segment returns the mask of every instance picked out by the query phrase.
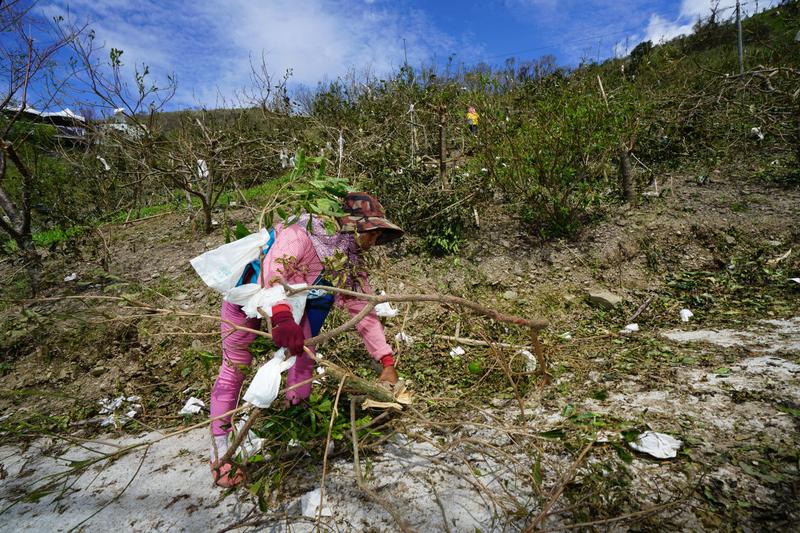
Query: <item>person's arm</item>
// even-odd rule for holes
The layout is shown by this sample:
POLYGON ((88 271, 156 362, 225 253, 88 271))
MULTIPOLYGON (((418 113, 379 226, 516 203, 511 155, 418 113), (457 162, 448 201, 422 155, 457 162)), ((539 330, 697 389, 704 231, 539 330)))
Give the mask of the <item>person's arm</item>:
MULTIPOLYGON (((398 377, 394 367, 393 350, 386 340, 383 326, 373 309, 357 324, 356 328, 362 339, 367 350, 372 357, 383 365, 383 370, 380 377, 380 381, 385 381, 393 384, 397 382, 398 377)), ((336 304, 345 308, 352 317, 360 313, 366 305, 366 301, 337 294, 336 299, 336 304)), ((373 294, 366 275, 362 273, 359 277, 360 285, 360 291, 369 294, 373 294)))
MULTIPOLYGON (((291 225, 279 231, 275 241, 263 261, 260 280, 263 287, 271 287, 283 280, 289 283, 306 283, 306 276, 310 270, 321 270, 321 265, 317 265, 312 259, 317 258, 306 232, 296 225, 291 225)), ((292 355, 300 355, 303 351, 304 336, 301 328, 294 320, 291 307, 287 299, 276 303, 269 309, 273 328, 272 332, 273 340, 278 346, 287 348, 292 355)))

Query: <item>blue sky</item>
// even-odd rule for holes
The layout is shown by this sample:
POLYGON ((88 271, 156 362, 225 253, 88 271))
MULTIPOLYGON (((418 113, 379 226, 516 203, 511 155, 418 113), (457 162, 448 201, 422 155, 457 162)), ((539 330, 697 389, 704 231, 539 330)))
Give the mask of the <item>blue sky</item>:
MULTIPOLYGON (((443 63, 452 54, 456 62, 502 64, 506 58, 531 59, 552 53, 561 65, 574 65, 583 58, 595 60, 623 54, 645 39, 657 41, 690 32, 696 19, 709 13, 710 0, 440 0, 228 0, 224 1, 122 0, 41 0, 34 8, 49 16, 61 15, 79 23, 88 21, 102 44, 124 50, 123 61, 127 65, 147 63, 158 78, 172 72, 178 79, 178 90, 171 107, 215 106, 232 100, 238 91, 249 83, 251 57, 258 59, 263 53, 273 74, 278 75, 291 68, 293 83, 314 86, 318 81, 334 79, 352 70, 380 75, 397 69, 406 53, 412 65, 443 63)), ((774 5, 778 0, 743 0, 744 10, 749 13, 774 5)), ((718 0, 724 16, 730 15, 736 0, 718 0)))

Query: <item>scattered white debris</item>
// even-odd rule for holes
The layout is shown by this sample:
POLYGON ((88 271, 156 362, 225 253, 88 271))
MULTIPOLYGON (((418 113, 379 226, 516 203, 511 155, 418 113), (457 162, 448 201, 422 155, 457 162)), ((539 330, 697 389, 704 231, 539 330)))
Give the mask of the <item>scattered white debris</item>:
POLYGON ((389 302, 385 302, 376 305, 374 309, 378 317, 385 317, 389 318, 397 316, 399 312, 397 309, 392 308, 389 302))
POLYGON ((202 159, 197 159, 197 169, 198 177, 204 179, 209 177, 209 172, 208 167, 206 161, 202 159))
POLYGON ((625 326, 620 332, 622 334, 628 334, 639 331, 639 328, 638 323, 630 323, 625 326))
MULTIPOLYGON (((248 430, 247 437, 242 441, 239 452, 239 456, 243 461, 259 453, 263 446, 265 439, 259 438, 252 430, 248 430)), ((248 418, 245 414, 236 424, 235 434, 236 433, 240 432, 246 423, 248 418)))
POLYGON ((178 414, 181 415, 187 415, 196 414, 202 411, 205 406, 204 402, 199 399, 194 397, 190 397, 185 404, 178 414))
POLYGON ((452 358, 455 358, 466 354, 465 350, 461 346, 457 346, 452 349, 449 353, 452 358))
POLYGON ((106 171, 112 170, 110 166, 104 158, 98 155, 97 158, 102 164, 104 168, 105 172, 106 171))
POLYGON ((676 457, 678 451, 683 442, 669 435, 650 431, 646 431, 638 436, 636 440, 629 443, 629 446, 633 449, 640 452, 645 453, 657 458, 664 459, 676 457))
POLYGON ((397 342, 401 342, 407 345, 407 346, 411 346, 413 344, 414 340, 412 336, 408 335, 403 331, 401 331, 395 335, 395 339, 397 342))
POLYGON ((566 341, 572 340, 573 337, 572 336, 571 332, 565 332, 560 335, 560 338, 566 341))
POLYGON ((760 141, 764 140, 765 136, 764 135, 759 127, 752 127, 750 131, 753 136, 758 138, 759 142, 760 141))
MULTIPOLYGON (((399 312, 398 310, 393 308, 389 302, 382 302, 384 303, 377 304, 374 309, 377 316, 389 318, 397 316, 399 312)), ((380 295, 384 295, 387 293, 381 290, 380 295)))
POLYGON ((72 274, 68 275, 64 278, 64 282, 69 282, 73 281, 77 279, 77 273, 73 272, 72 274))
POLYGON ((526 365, 526 371, 531 372, 535 371, 537 367, 537 361, 534 355, 530 351, 522 349, 518 353, 524 356, 527 360, 526 365))
POLYGON ((689 322, 689 319, 694 316, 691 310, 687 309, 682 309, 680 312, 680 317, 682 322, 687 323, 685 322, 689 322))
POLYGON ((481 170, 481 172, 488 172, 488 169, 484 167, 482 167, 481 170))
POLYGON ((789 278, 790 281, 794 281, 796 283, 800 284, 800 278, 789 278))
POLYGON ((99 420, 101 426, 104 427, 111 425, 118 429, 122 427, 142 411, 141 398, 138 396, 120 396, 111 400, 110 398, 99 400, 101 407, 99 414, 105 416, 99 420))
POLYGON ((789 249, 789 250, 780 256, 769 260, 768 259, 767 264, 772 265, 773 265, 777 264, 790 256, 792 252, 792 249, 789 249))
MULTIPOLYGON (((321 498, 320 489, 317 488, 303 495, 300 500, 301 502, 302 512, 303 516, 310 518, 316 518, 319 513, 320 515, 321 498)), ((331 510, 326 506, 322 505, 321 516, 332 516, 331 510)))
POLYGON ((316 369, 316 373, 319 375, 321 375, 325 373, 325 368, 321 366, 318 366, 316 369))

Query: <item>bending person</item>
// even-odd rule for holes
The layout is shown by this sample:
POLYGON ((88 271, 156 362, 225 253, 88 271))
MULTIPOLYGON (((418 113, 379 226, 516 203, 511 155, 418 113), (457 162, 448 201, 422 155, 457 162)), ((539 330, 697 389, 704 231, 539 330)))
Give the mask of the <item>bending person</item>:
MULTIPOLYGON (((367 275, 360 268, 362 252, 402 237, 403 231, 385 218, 383 209, 377 199, 365 193, 350 193, 345 197, 343 209, 346 215, 338 219, 340 230, 332 236, 328 234, 321 220, 306 214, 290 225, 277 224, 271 231, 265 254, 246 268, 238 284, 255 283, 268 288, 280 283, 317 285, 330 283, 338 276, 344 276, 347 288, 371 294, 367 275), (324 264, 337 263, 337 271, 326 271, 324 264)), ((314 294, 311 290, 301 322, 295 323, 288 301, 279 301, 269 309, 274 343, 297 357, 295 364, 287 371, 286 387, 299 385, 286 393, 287 404, 296 405, 310 397, 314 362, 303 350, 304 340, 318 334, 333 303, 344 307, 352 317, 356 315, 367 305, 365 301, 337 294, 314 294)), ((217 417, 235 408, 245 376, 241 368, 250 366, 252 358, 249 348, 257 334, 232 328, 231 323, 253 329, 260 329, 261 319, 248 318, 239 305, 223 301, 221 310, 222 364, 211 394, 210 416, 217 417)), ((393 384, 399 379, 394 366, 393 352, 385 337, 382 325, 373 310, 356 325, 369 354, 384 366, 379 380, 393 384)), ((211 470, 215 483, 224 487, 235 486, 243 480, 241 472, 231 473, 232 464, 219 464, 219 459, 227 452, 231 422, 229 417, 212 422, 211 470)))

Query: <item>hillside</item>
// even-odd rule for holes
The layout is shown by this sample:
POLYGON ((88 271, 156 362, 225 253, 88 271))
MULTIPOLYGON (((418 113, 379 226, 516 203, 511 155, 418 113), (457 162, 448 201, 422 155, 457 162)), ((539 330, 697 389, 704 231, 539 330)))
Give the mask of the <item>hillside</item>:
MULTIPOLYGON (((796 253, 776 262, 787 251, 797 249, 798 192, 717 173, 701 186, 693 176, 672 175, 669 192, 587 231, 577 240, 543 245, 527 242, 503 212, 482 213, 481 235, 458 258, 424 259, 395 248, 383 257, 373 284, 390 292, 441 292, 460 295, 501 310, 550 321, 544 341, 553 382, 545 385, 515 372, 517 385, 523 388, 525 416, 497 365, 498 358, 515 359, 514 351, 465 346, 466 354, 456 360, 446 354, 458 343, 439 339, 436 334, 527 343, 524 334, 505 332, 455 310, 415 306, 407 318, 389 319, 386 333, 391 339, 404 323, 415 344, 400 351, 399 371, 417 393, 418 413, 392 416, 379 428, 385 444, 361 452, 373 461, 375 488, 408 514, 413 529, 441 528, 442 513, 423 511, 434 489, 423 479, 434 478, 452 527, 513 528, 539 513, 558 487, 564 491, 543 522, 546 526, 603 520, 638 528, 785 527, 798 519, 792 488, 797 482, 798 341, 798 285, 787 278, 798 270, 796 253), (674 435, 685 443, 676 459, 660 461, 629 451, 622 435, 647 428, 674 435), (587 304, 586 288, 609 288, 624 299, 611 311, 587 304), (677 342, 664 336, 669 331, 718 331, 715 342, 677 342), (618 333, 639 305, 653 297, 637 319, 641 331, 626 336, 618 333), (696 314, 688 324, 681 323, 678 311, 686 306, 696 314), (482 498, 498 499, 498 510, 488 515, 482 498), (409 471, 392 470, 407 460, 419 465, 409 471), (473 375, 467 367, 472 360, 481 362, 481 371, 473 375), (464 463, 481 472, 465 478, 464 463), (507 506, 513 502, 527 510, 522 515, 507 506)), ((124 430, 134 436, 182 421, 176 413, 190 395, 206 399, 215 366, 203 368, 201 354, 215 354, 217 343, 213 319, 145 316, 121 309, 117 301, 86 306, 85 300, 57 300, 27 305, 17 330, 20 339, 3 375, 5 497, 49 469, 44 456, 75 458, 79 451, 68 446, 95 434, 87 423, 101 398, 138 395, 146 408, 124 430), (43 432, 63 434, 63 438, 34 441, 25 468, 15 458, 13 440, 43 432)), ((122 296, 158 307, 215 315, 219 298, 203 288, 188 265, 188 258, 220 243, 221 236, 196 237, 177 215, 105 229, 113 253, 106 276, 82 247, 49 257, 47 270, 53 278, 76 272, 77 280, 55 285, 46 296, 122 296)), ((77 523, 102 501, 110 505, 89 523, 93 529, 113 525, 121 508, 141 530, 206 520, 220 510, 255 504, 245 492, 212 504, 219 492, 205 479, 203 429, 182 452, 155 447, 125 495, 114 503, 109 500, 133 474, 131 465, 103 475, 105 495, 89 505, 78 493, 67 499, 66 513, 77 523), (162 497, 170 519, 136 511, 135 498, 153 495, 149 486, 179 483, 184 474, 204 488, 168 490, 162 497)), ((337 442, 327 488, 337 527, 364 527, 350 521, 360 517, 380 530, 394 527, 378 506, 363 503, 352 490, 346 438, 337 442)), ((248 515, 254 524, 278 520, 275 513, 293 513, 293 497, 318 486, 321 465, 315 451, 285 472, 266 516, 248 515)), ((36 504, 20 503, 9 511, 15 529, 25 523, 37 529, 48 523, 49 495, 36 504)), ((324 346, 323 353, 371 375, 354 337, 324 346)), ((241 509, 222 520, 230 526, 241 509)))
MULTIPOLYGON (((91 162, 102 152, 115 169, 131 164, 108 181, 162 171, 173 140, 192 165, 212 134, 236 149, 218 161, 230 175, 218 202, 188 213, 178 181, 154 181, 135 195, 125 188, 83 189, 79 211, 100 211, 67 228, 49 229, 39 220, 40 292, 30 296, 29 262, 9 245, 0 261, 0 482, 2 531, 174 531, 497 531, 792 530, 800 521, 800 249, 796 90, 800 72, 793 36, 798 7, 788 4, 747 20, 751 68, 744 77, 725 75, 735 64, 727 24, 699 25, 696 34, 616 60, 530 79, 473 73, 445 82, 406 69, 357 97, 334 84, 317 92, 307 117, 260 122, 256 110, 193 114, 209 120, 196 131, 181 113, 171 114, 153 144, 129 145, 91 146, 85 154, 61 153, 72 163, 91 162), (507 315, 548 322, 539 335, 548 366, 537 367, 529 329, 478 316, 457 304, 396 303, 397 315, 382 320, 412 404, 401 411, 363 406, 363 390, 322 374, 306 409, 274 403, 252 426, 264 447, 243 465, 249 477, 244 487, 227 491, 212 484, 208 463, 208 412, 178 414, 192 396, 206 404, 220 363, 220 295, 203 284, 188 261, 258 226, 262 214, 323 206, 339 169, 353 186, 374 191, 407 233, 405 239, 369 252, 370 281, 375 293, 454 295, 507 315), (661 459, 633 448, 647 430, 681 441, 675 456, 661 459), (276 153, 289 147, 322 156, 285 173, 276 153), (476 137, 458 123, 467 102, 480 107, 482 119, 476 137), (445 120, 447 154, 436 153, 439 120, 445 120), (631 158, 630 192, 619 177, 625 155, 631 158), (319 516, 308 502, 322 486, 325 506, 319 516), (135 169, 136 156, 162 158, 147 169, 135 169), (335 157, 336 138, 347 137, 345 156, 335 157), (405 121, 409 102, 417 102, 418 120, 405 121)), ((323 359, 373 383, 379 374, 354 331, 321 344, 323 359)), ((268 340, 254 343, 255 368, 269 360, 275 348, 268 340)), ((326 324, 328 331, 346 320, 337 309, 326 324)), ((47 194, 71 195, 68 187, 47 194)))

